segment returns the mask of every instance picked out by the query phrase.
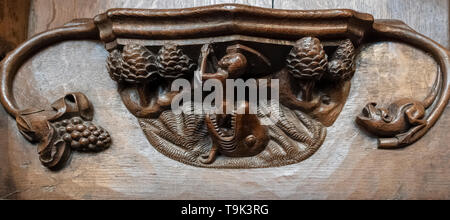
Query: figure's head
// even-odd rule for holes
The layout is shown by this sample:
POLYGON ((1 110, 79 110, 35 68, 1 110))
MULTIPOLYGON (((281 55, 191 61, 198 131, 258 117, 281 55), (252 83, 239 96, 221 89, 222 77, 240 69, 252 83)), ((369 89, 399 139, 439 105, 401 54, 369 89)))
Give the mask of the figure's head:
POLYGON ((390 104, 388 108, 384 108, 378 107, 376 103, 371 103, 367 104, 360 115, 356 119, 356 123, 372 134, 382 137, 391 137, 401 133, 405 132, 420 119, 423 118, 425 110, 422 105, 420 105, 414 102, 401 101, 390 104))
POLYGON ((245 71, 247 67, 247 60, 245 56, 243 54, 239 53, 232 53, 225 55, 218 63, 219 67, 227 71, 229 75, 229 78, 237 78, 241 76, 245 71))

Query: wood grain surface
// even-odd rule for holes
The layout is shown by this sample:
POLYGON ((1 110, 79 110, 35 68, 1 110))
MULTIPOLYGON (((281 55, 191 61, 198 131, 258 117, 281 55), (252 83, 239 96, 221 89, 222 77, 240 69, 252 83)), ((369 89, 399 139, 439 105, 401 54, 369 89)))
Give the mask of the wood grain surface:
MULTIPOLYGON (((334 126, 328 129, 326 142, 312 157, 298 164, 277 168, 238 170, 218 170, 191 167, 165 157, 150 146, 139 126, 136 118, 129 113, 122 103, 116 91, 116 84, 109 78, 105 65, 107 53, 101 43, 84 41, 80 42, 66 42, 47 48, 25 64, 18 74, 14 90, 19 106, 47 105, 67 92, 79 91, 84 93, 92 100, 95 110, 95 122, 109 130, 114 139, 112 148, 99 154, 74 153, 68 166, 59 172, 53 172, 46 169, 39 163, 35 145, 29 144, 18 132, 14 121, 0 109, 0 199, 450 199, 449 151, 447 137, 450 126, 450 114, 448 108, 439 121, 425 137, 408 148, 397 150, 376 150, 376 139, 361 132, 354 123, 354 118, 368 100, 386 104, 400 97, 423 98, 432 84, 437 68, 434 60, 426 54, 403 44, 386 42, 369 45, 361 49, 358 59, 357 70, 347 103, 334 126)), ((448 46, 448 1, 425 1, 422 8, 407 1, 367 1, 373 4, 351 1, 337 4, 332 1, 293 1, 289 4, 275 0, 273 5, 278 8, 336 8, 342 5, 373 13, 380 18, 398 18, 407 22, 416 20, 419 28, 410 25, 429 36, 435 36, 440 43, 448 46), (436 20, 434 27, 428 27, 422 22, 436 20)), ((111 7, 136 7, 159 8, 184 7, 236 1, 202 1, 191 3, 184 1, 121 1, 56 1, 33 0, 29 34, 60 25, 78 17, 90 17, 111 7)), ((271 7, 273 1, 242 1, 251 4, 271 7)))
POLYGON ((449 4, 449 0, 376 0, 352 0, 340 1, 336 0, 328 1, 316 1, 292 0, 286 1, 274 0, 274 8, 287 9, 318 9, 341 8, 346 8, 371 14, 377 19, 396 19, 401 20, 417 31, 431 38, 444 46, 449 47, 449 15, 448 17, 449 4))
POLYGON ((161 9, 181 8, 202 6, 214 4, 233 3, 245 4, 263 7, 272 7, 272 0, 197 0, 193 1, 175 0, 79 0, 75 1, 65 0, 32 0, 32 6, 29 33, 31 35, 44 31, 48 29, 60 26, 74 19, 81 18, 91 18, 100 13, 102 13, 111 8, 138 8, 161 9))
MULTIPOLYGON (((30 6, 30 0, 0 0, 0 61, 5 54, 14 48, 14 47, 27 39, 28 27, 28 22, 30 6)), ((10 177, 8 157, 4 150, 9 146, 8 143, 9 130, 7 128, 8 116, 2 107, 0 109, 0 162, 0 186, 0 195, 3 195, 4 192, 8 192, 13 186, 10 181, 10 177)))
POLYGON ((27 39, 28 19, 29 18, 30 2, 29 0, 0 0, 0 60, 10 51, 16 47, 20 43, 27 39))
POLYGON ((0 31, 0 37, 7 41, 16 45, 22 42, 27 39, 28 17, 29 19, 30 1, 28 0, 0 0, 0 31))

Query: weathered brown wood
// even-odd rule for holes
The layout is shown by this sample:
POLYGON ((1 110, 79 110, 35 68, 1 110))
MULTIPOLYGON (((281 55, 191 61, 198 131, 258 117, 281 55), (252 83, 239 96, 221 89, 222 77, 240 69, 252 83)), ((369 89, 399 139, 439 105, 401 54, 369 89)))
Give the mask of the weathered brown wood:
MULTIPOLYGON (((5 55, 17 45, 27 39, 28 20, 30 7, 30 1, 26 0, 0 0, 0 60, 2 60, 5 55)), ((13 192, 15 188, 11 181, 11 174, 9 166, 3 166, 4 163, 9 163, 8 159, 9 157, 5 150, 6 146, 8 146, 8 136, 9 132, 7 128, 7 113, 2 109, 0 112, 0 161, 6 161, 1 163, 0 174, 0 194, 7 192, 13 192)))
POLYGON ((269 198, 278 199, 350 199, 367 198, 390 199, 449 199, 448 184, 448 146, 443 136, 449 128, 450 118, 446 113, 428 135, 411 147, 397 151, 377 151, 375 140, 362 134, 353 123, 353 116, 359 113, 361 106, 369 100, 383 100, 387 103, 399 97, 424 97, 434 78, 425 73, 434 73, 436 69, 434 61, 425 54, 396 43, 380 43, 365 49, 361 55, 349 100, 335 126, 328 130, 328 139, 318 152, 309 159, 299 164, 278 168, 247 170, 216 170, 196 168, 184 165, 165 157, 149 146, 136 120, 123 105, 112 81, 104 81, 107 74, 104 64, 107 54, 100 43, 67 42, 47 49, 23 67, 17 82, 16 92, 20 106, 30 105, 32 100, 45 106, 63 93, 75 90, 87 93, 96 107, 96 121, 103 123, 115 138, 114 146, 104 153, 93 155, 74 154, 70 166, 56 173, 43 169, 35 155, 35 146, 28 143, 18 133, 13 119, 8 118, 9 135, 7 152, 9 156, 13 190, 2 193, 10 198, 36 198, 82 199, 119 198, 164 199, 184 198, 223 199, 269 198), (30 80, 34 81, 35 88, 19 88, 30 80), (80 56, 92 58, 75 61, 80 56), (52 75, 62 77, 57 80, 51 80, 52 75), (51 60, 61 60, 58 64, 51 64, 51 60), (92 90, 91 84, 102 85, 92 90), (393 72, 399 74, 394 78, 390 77, 393 72), (43 69, 41 63, 50 63, 43 69), (87 79, 90 83, 79 83, 87 79), (41 100, 44 95, 49 100, 41 100), (385 94, 381 91, 394 91, 385 94), (227 193, 219 194, 224 189, 227 193), (228 183, 224 178, 232 180, 228 183))
MULTIPOLYGON (((261 53, 247 46, 230 42, 217 42, 216 49, 227 52, 214 69, 218 69, 218 73, 206 73, 205 64, 216 65, 208 61, 210 56, 218 56, 211 50, 210 55, 189 57, 182 48, 169 42, 160 47, 157 56, 143 45, 127 44, 122 50, 119 46, 106 47, 111 53, 107 60, 110 77, 119 83, 119 90, 125 105, 133 114, 141 119, 140 123, 147 135, 151 144, 167 156, 188 164, 199 166, 212 163, 211 168, 257 168, 288 165, 305 159, 314 153, 324 140, 325 132, 324 126, 311 120, 307 114, 315 108, 319 109, 321 96, 334 97, 319 90, 314 84, 342 85, 351 79, 355 71, 355 49, 353 41, 359 44, 363 37, 371 34, 373 19, 370 15, 348 10, 297 11, 277 10, 233 4, 227 4, 179 10, 113 9, 90 20, 48 31, 33 37, 10 54, 1 67, 1 101, 7 111, 16 119, 20 133, 31 142, 39 142, 38 153, 43 166, 53 169, 66 162, 71 148, 76 151, 102 149, 110 144, 109 134, 101 135, 94 125, 88 132, 81 119, 92 121, 92 108, 85 96, 79 93, 71 93, 51 105, 53 110, 36 106, 31 109, 17 106, 12 88, 16 73, 23 61, 30 58, 32 51, 66 40, 85 40, 100 39, 106 45, 114 45, 116 38, 159 38, 167 40, 174 38, 178 40, 188 37, 209 38, 212 43, 217 36, 231 34, 239 36, 249 34, 247 43, 255 44, 260 42, 252 40, 256 36, 263 37, 267 35, 278 38, 272 42, 296 40, 287 58, 270 56, 270 60, 261 53), (197 65, 196 60, 202 60, 202 75, 204 79, 220 79, 224 84, 225 78, 256 77, 280 78, 274 72, 284 72, 289 77, 280 77, 283 90, 291 99, 287 101, 281 99, 281 105, 288 106, 280 111, 280 123, 265 126, 260 123, 261 114, 240 113, 234 114, 234 109, 227 109, 226 117, 208 113, 203 119, 198 115, 187 116, 187 121, 176 121, 178 117, 165 111, 177 93, 170 90, 175 79, 182 77, 192 79, 197 65), (207 133, 213 134, 213 145, 209 159, 199 164, 191 161, 198 161, 198 155, 207 154, 208 149, 194 150, 208 145, 210 141, 207 133), (164 132, 164 128, 144 119, 157 119, 164 124, 187 126, 175 132, 186 135, 173 134, 171 129, 164 132), (297 38, 309 34, 322 38, 323 42, 331 41, 337 47, 333 53, 327 54, 321 41, 315 37, 297 38), (225 156, 222 165, 214 163, 216 148, 225 156), (139 100, 135 100, 133 93, 124 92, 135 89, 139 95, 139 100), (166 23, 165 28, 158 28, 159 23, 153 23, 154 19, 166 23), (304 94, 302 101, 297 98, 300 87, 304 94), (208 128, 208 132, 203 131, 204 120, 208 128), (256 22, 249 17, 262 17, 256 22), (283 24, 288 17, 291 25, 283 24), (160 138, 171 141, 162 143, 160 138), (330 19, 336 27, 330 27, 330 19), (196 24, 201 19, 204 24, 196 24), (156 134, 147 133, 156 130, 156 134), (300 144, 306 147, 295 147, 300 144), (228 117, 231 124, 226 123, 228 117)), ((349 90, 338 100, 328 98, 328 104, 345 102, 349 90)), ((273 46, 270 52, 284 53, 286 45, 273 46)), ((237 107, 247 112, 251 105, 258 105, 249 99, 244 106, 237 107)), ((198 53, 195 48, 184 48, 192 54, 198 53)), ((224 101, 223 106, 232 106, 234 102, 224 101)), ((206 43, 201 51, 210 47, 206 43)), ((434 45, 425 41, 424 45, 434 45)), ((446 64, 442 63, 444 71, 446 64)))
POLYGON ((9 42, 16 45, 22 42, 27 39, 27 35, 28 21, 30 6, 30 1, 26 0, 0 0, 0 30, 2 30, 0 33, 0 37, 9 42))
POLYGON ((405 1, 403 0, 360 0, 332 1, 294 1, 296 0, 288 1, 274 0, 274 8, 283 9, 299 9, 303 10, 338 8, 347 8, 371 14, 377 19, 397 19, 403 21, 415 30, 433 39, 444 46, 449 47, 450 43, 449 39, 450 35, 449 20, 448 12, 450 4, 448 0, 428 0, 430 1, 414 0, 405 1))
POLYGON ((30 16, 30 23, 29 34, 32 35, 39 33, 48 29, 58 27, 74 19, 83 18, 91 18, 98 14, 102 13, 111 8, 136 8, 161 9, 182 8, 195 7, 215 4, 232 3, 238 3, 271 8, 272 4, 272 0, 201 0, 197 1, 167 0, 150 0, 146 1, 140 0, 87 0, 69 1, 47 0, 32 0, 32 12, 30 16))
POLYGON ((379 43, 363 48, 358 58, 357 70, 349 97, 342 114, 329 130, 327 139, 318 152, 309 159, 299 164, 278 168, 247 170, 216 170, 196 168, 184 165, 165 157, 149 146, 137 122, 122 104, 113 82, 103 80, 108 75, 104 66, 107 54, 102 44, 91 42, 67 42, 47 48, 25 64, 19 73, 14 89, 20 106, 47 105, 66 92, 81 91, 88 95, 96 107, 96 120, 109 129, 117 141, 112 148, 101 154, 92 155, 74 154, 74 159, 66 169, 56 172, 46 171, 35 156, 35 146, 28 143, 16 132, 17 128, 13 119, 7 118, 7 147, 0 149, 0 155, 7 155, 1 166, 0 181, 7 183, 4 188, 0 188, 0 198, 57 199, 139 198, 148 199, 172 199, 176 198, 207 199, 354 199, 364 198, 389 199, 450 199, 448 167, 449 152, 445 134, 450 127, 450 118, 447 110, 429 134, 411 147, 396 151, 377 150, 374 138, 365 136, 355 125, 353 120, 367 101, 389 103, 401 97, 424 98, 434 80, 436 64, 427 54, 398 43, 379 43))
POLYGON ((5 54, 11 50, 17 45, 27 39, 28 18, 29 14, 30 6, 30 1, 26 0, 0 0, 0 61, 5 55, 5 54))

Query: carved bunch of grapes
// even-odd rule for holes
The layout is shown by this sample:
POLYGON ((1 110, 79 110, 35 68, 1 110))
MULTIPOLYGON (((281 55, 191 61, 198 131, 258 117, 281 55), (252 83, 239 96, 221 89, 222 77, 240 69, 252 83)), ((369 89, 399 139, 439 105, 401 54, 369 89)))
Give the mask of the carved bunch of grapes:
POLYGON ((97 126, 90 122, 86 122, 79 117, 75 117, 69 120, 67 119, 60 122, 54 123, 54 125, 58 131, 58 133, 61 137, 73 150, 82 151, 91 151, 96 152, 104 150, 110 147, 112 141, 110 136, 108 132, 102 128, 97 126))

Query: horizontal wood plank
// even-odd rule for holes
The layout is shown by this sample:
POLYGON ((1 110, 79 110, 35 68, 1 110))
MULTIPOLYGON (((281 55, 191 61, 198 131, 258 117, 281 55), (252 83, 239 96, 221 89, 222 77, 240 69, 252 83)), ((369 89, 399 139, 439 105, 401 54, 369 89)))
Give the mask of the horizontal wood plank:
POLYGON ((54 28, 62 25, 74 19, 81 18, 91 18, 98 14, 102 13, 111 8, 137 8, 160 9, 182 8, 203 6, 215 4, 232 3, 246 4, 263 7, 272 7, 272 0, 198 0, 194 1, 172 0, 80 0, 74 1, 62 0, 32 0, 32 8, 30 18, 29 36, 46 30, 50 28, 54 28))
POLYGON ((341 1, 337 0, 325 1, 303 0, 294 0, 286 1, 276 0, 274 3, 274 8, 281 9, 297 9, 301 10, 320 9, 342 8, 346 8, 368 13, 373 15, 377 19, 397 19, 404 22, 417 31, 429 37, 448 48, 450 46, 449 11, 449 0, 429 0, 425 1, 421 0, 351 0, 341 1))

